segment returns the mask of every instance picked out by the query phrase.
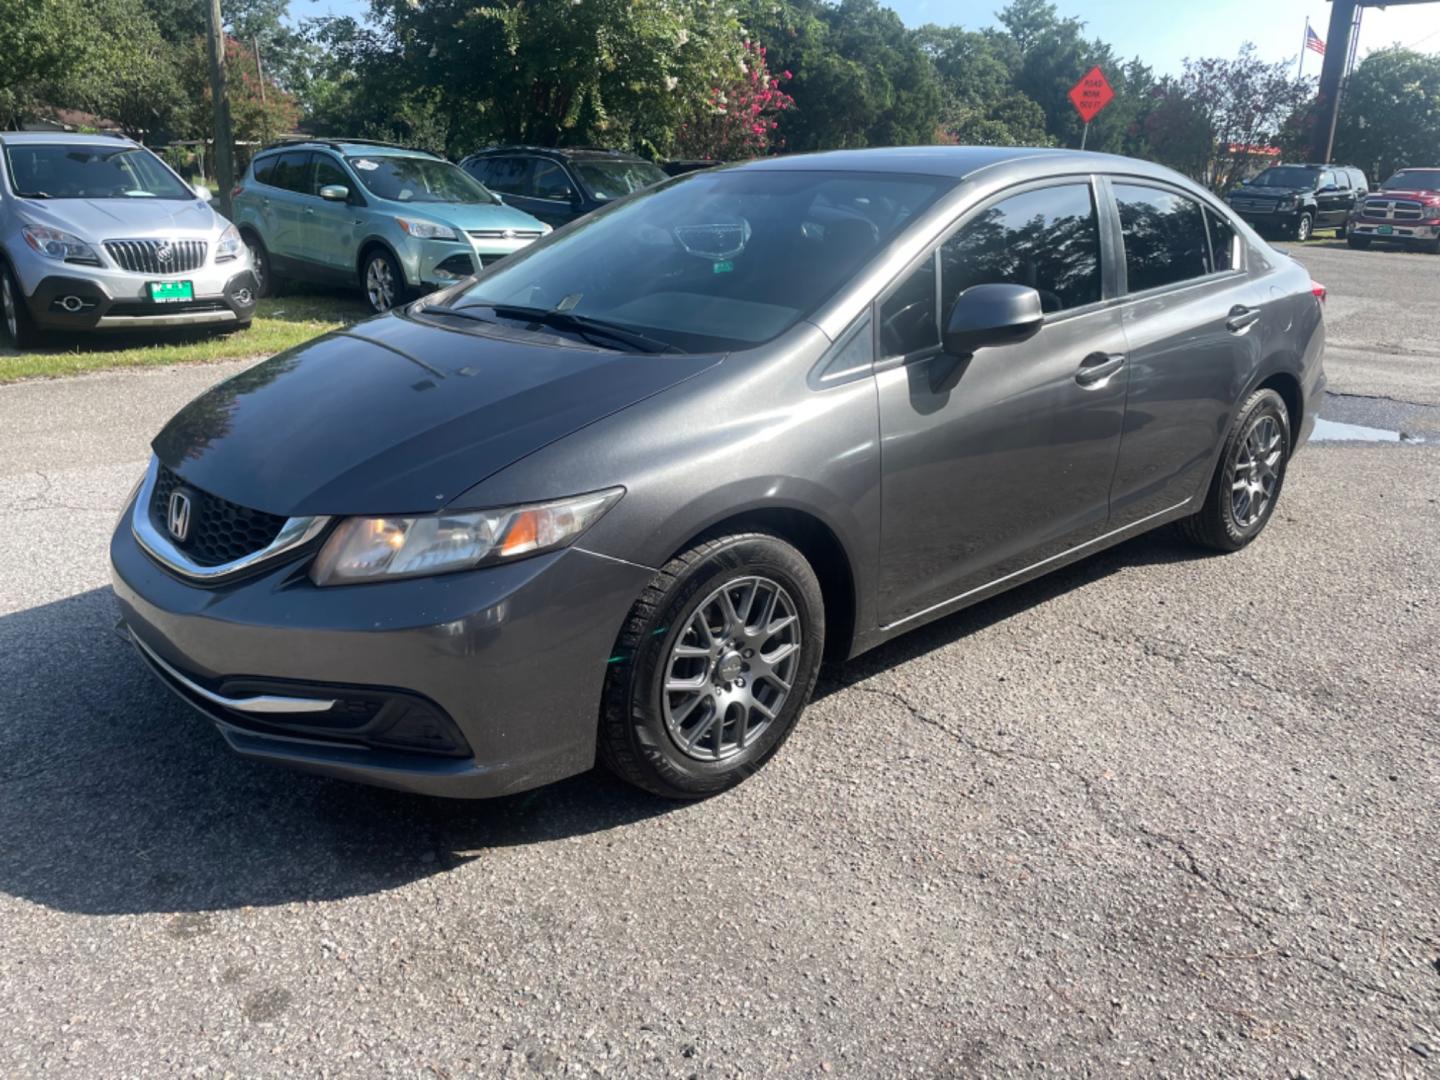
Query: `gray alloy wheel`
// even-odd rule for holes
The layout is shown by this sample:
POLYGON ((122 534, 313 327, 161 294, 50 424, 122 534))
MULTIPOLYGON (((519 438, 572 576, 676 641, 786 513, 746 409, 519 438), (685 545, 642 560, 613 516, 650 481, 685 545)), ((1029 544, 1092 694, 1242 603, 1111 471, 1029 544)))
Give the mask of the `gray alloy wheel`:
POLYGON ((258 240, 246 233, 245 244, 251 255, 252 272, 256 281, 256 297, 264 297, 271 295, 270 291, 273 285, 273 276, 271 271, 268 253, 258 240))
POLYGON ((736 577, 712 591, 696 606, 668 654, 662 700, 666 727, 681 752, 698 760, 719 761, 738 755, 774 721, 794 687, 802 643, 802 630, 794 601, 780 584, 766 576, 736 577))
POLYGON ((1295 226, 1295 240, 1303 242, 1309 239, 1313 230, 1313 219, 1310 213, 1302 213, 1298 219, 1295 226))
POLYGON ((367 257, 364 274, 364 285, 367 299, 373 311, 380 313, 388 311, 399 302, 403 288, 394 259, 386 252, 378 250, 367 257))
POLYGON ((1278 420, 1273 414, 1263 413, 1254 419, 1237 446, 1234 463, 1229 471, 1231 478, 1231 511, 1235 524, 1242 529, 1249 529, 1262 519, 1274 497, 1284 465, 1284 437, 1278 420))

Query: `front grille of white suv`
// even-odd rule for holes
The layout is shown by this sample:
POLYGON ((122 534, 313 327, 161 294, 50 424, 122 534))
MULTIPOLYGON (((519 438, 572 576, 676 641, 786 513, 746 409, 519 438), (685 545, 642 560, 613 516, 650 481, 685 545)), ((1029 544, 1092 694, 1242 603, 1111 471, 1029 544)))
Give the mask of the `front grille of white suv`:
POLYGON ((123 270, 160 276, 194 271, 206 264, 207 242, 198 240, 147 240, 110 240, 103 243, 107 253, 123 270))

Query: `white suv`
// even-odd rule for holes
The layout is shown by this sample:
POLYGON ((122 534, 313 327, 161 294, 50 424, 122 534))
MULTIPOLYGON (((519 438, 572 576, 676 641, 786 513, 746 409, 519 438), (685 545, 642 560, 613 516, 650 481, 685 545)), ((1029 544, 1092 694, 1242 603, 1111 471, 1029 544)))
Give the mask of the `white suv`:
POLYGON ((257 300, 250 256, 236 228, 210 207, 208 190, 191 187, 149 150, 125 138, 55 133, 0 133, 0 333, 20 349, 40 330, 86 331, 205 325, 242 328, 250 323, 257 300))

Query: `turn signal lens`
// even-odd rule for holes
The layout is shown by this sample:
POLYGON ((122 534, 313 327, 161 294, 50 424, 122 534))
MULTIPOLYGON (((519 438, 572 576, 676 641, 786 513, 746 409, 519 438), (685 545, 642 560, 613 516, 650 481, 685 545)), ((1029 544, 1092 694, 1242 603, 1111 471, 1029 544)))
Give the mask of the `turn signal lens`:
POLYGON ((320 586, 441 574, 527 557, 569 546, 622 497, 624 488, 614 488, 555 501, 502 509, 454 512, 412 517, 348 518, 341 522, 324 545, 311 568, 311 579, 320 586))
POLYGON ((1327 297, 1327 290, 1324 285, 1312 280, 1311 285, 1311 292, 1323 305, 1327 297))

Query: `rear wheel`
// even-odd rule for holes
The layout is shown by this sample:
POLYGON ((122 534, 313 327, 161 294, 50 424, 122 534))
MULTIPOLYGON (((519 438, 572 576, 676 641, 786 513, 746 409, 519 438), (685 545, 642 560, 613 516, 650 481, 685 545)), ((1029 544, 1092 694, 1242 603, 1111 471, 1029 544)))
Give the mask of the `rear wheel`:
POLYGON ((684 799, 708 797, 734 786, 760 768, 784 744, 813 690, 824 646, 824 607, 818 580, 800 551, 772 535, 753 533, 726 536, 704 542, 672 559, 655 577, 629 613, 610 666, 603 695, 599 747, 600 760, 620 777, 657 794, 684 799))
POLYGON ((365 257, 361 275, 363 288, 372 311, 382 314, 404 301, 406 289, 403 275, 397 262, 389 252, 382 248, 373 248, 365 257))
POLYGON ((256 282, 256 297, 261 298, 278 295, 281 282, 276 275, 267 249, 259 237, 247 231, 243 237, 251 256, 253 272, 256 282))
POLYGON ((1296 241, 1303 242, 1309 240, 1313 232, 1313 216, 1308 212, 1302 212, 1296 220, 1293 230, 1293 236, 1296 241))
POLYGON ((38 335, 25 302, 25 298, 16 278, 8 265, 0 259, 0 330, 5 340, 17 350, 22 350, 33 346, 38 335))
POLYGON ((1291 447, 1289 419, 1283 399, 1272 389, 1262 389, 1249 396, 1231 426, 1220 461, 1200 512, 1179 522, 1182 532, 1195 543, 1226 552, 1238 551, 1255 539, 1268 523, 1281 493, 1291 447))

